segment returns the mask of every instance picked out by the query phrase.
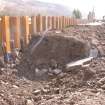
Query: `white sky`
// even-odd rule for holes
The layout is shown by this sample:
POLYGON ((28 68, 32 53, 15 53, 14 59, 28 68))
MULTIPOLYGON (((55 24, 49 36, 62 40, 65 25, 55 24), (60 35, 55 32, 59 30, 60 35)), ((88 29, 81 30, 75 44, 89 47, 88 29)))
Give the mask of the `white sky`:
POLYGON ((88 13, 88 12, 93 10, 94 7, 94 9, 96 14, 96 18, 102 18, 103 15, 105 15, 105 0, 37 0, 40 1, 54 3, 56 3, 64 5, 70 8, 70 9, 77 8, 81 11, 84 16, 85 18, 86 16, 88 13))

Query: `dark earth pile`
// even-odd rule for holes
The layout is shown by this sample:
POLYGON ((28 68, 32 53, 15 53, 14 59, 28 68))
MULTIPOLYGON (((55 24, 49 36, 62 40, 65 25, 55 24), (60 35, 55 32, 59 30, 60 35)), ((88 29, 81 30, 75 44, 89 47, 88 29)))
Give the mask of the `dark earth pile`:
POLYGON ((89 55, 89 51, 90 47, 85 41, 76 39, 76 38, 60 35, 48 35, 46 36, 45 36, 41 43, 36 47, 34 49, 34 47, 37 43, 40 40, 41 36, 34 36, 30 42, 29 46, 28 47, 24 52, 22 57, 21 64, 22 70, 20 70, 20 74, 24 74, 25 76, 31 79, 35 78, 37 74, 35 73, 39 70, 41 71, 39 75, 40 75, 40 77, 44 76, 44 73, 47 74, 46 72, 48 72, 52 70, 59 69, 64 69, 66 64, 71 62, 72 61, 78 60, 82 58, 88 57, 89 55), (32 76, 30 77, 29 77, 29 73, 32 76))

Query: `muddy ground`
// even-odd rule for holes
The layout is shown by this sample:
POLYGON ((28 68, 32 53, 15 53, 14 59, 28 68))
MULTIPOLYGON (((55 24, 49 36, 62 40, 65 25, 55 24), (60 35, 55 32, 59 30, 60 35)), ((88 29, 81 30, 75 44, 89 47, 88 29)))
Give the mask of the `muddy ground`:
MULTIPOLYGON (((65 68, 57 68, 54 62, 54 67, 56 67, 52 70, 56 72, 51 72, 48 74, 51 78, 44 79, 40 79, 32 80, 23 75, 25 72, 24 70, 27 69, 27 64, 26 62, 24 66, 22 63, 25 60, 20 61, 20 63, 17 69, 17 66, 11 69, 9 68, 1 68, 0 73, 0 105, 105 105, 105 54, 105 26, 103 25, 101 26, 80 26, 70 27, 61 31, 51 31, 47 34, 53 36, 59 35, 64 36, 70 36, 79 40, 79 39, 84 41, 87 42, 91 43, 91 47, 95 47, 97 48, 99 53, 97 57, 98 58, 95 58, 86 66, 67 71, 66 70, 65 68), (20 76, 20 71, 22 71, 23 69, 24 73, 20 76)), ((41 68, 42 71, 42 65, 40 69, 39 66, 34 70, 38 72, 41 68)), ((30 74, 28 71, 28 75, 30 75, 32 69, 30 69, 30 74)), ((47 71, 45 67, 43 71, 47 71)))

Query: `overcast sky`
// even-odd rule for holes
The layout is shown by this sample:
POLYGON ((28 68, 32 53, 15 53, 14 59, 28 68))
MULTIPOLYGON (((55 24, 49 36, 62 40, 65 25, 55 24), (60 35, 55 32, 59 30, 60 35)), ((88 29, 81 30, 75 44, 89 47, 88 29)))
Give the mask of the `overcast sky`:
POLYGON ((98 18, 102 18, 103 15, 105 15, 105 0, 38 0, 40 1, 54 3, 61 4, 66 6, 70 8, 70 9, 77 8, 82 12, 85 17, 86 17, 86 16, 90 10, 91 11, 92 11, 93 7, 96 13, 96 17, 98 18))

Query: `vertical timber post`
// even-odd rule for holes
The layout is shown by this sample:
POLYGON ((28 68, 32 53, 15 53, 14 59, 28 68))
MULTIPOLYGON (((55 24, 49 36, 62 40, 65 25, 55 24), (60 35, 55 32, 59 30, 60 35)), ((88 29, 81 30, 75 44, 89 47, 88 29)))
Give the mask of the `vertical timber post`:
POLYGON ((66 26, 66 17, 64 15, 64 29, 66 26))
POLYGON ((29 41, 31 39, 32 31, 32 17, 29 17, 29 41))
POLYGON ((45 16, 45 25, 46 23, 45 29, 46 29, 50 28, 48 26, 48 16, 45 16))
POLYGON ((10 41, 10 29, 9 24, 10 26, 9 21, 9 16, 4 16, 0 19, 2 19, 1 23, 2 21, 2 27, 1 25, 2 29, 2 33, 3 45, 4 53, 5 59, 8 63, 9 59, 9 56, 11 52, 10 41))
POLYGON ((64 25, 64 16, 62 16, 62 28, 66 27, 64 25))
POLYGON ((54 29, 58 28, 56 26, 56 16, 54 16, 54 29))
POLYGON ((54 26, 54 16, 52 16, 52 29, 56 28, 54 26))
POLYGON ((73 25, 73 18, 71 18, 71 25, 73 25))
POLYGON ((59 17, 59 28, 61 31, 61 17, 59 15, 58 19, 59 17))
POLYGON ((47 19, 48 20, 47 24, 48 28, 52 28, 52 26, 51 17, 49 15, 47 19))
POLYGON ((58 26, 59 28, 58 24, 59 25, 58 21, 58 17, 57 16, 55 17, 56 21, 55 19, 56 25, 55 24, 57 30, 58 28, 59 30, 58 26))
POLYGON ((61 30, 63 28, 62 23, 63 23, 62 18, 62 16, 60 16, 60 24, 61 30))
POLYGON ((69 27, 69 16, 67 19, 67 24, 69 27))
POLYGON ((22 21, 23 33, 22 33, 24 37, 25 44, 26 46, 29 42, 29 17, 27 16, 23 16, 22 19, 22 21))
POLYGON ((0 19, 0 57, 2 54, 2 30, 1 27, 2 29, 1 21, 1 17, 0 19))
POLYGON ((14 38, 14 42, 15 46, 14 44, 15 48, 20 48, 20 17, 10 17, 10 21, 11 29, 11 35, 12 33, 14 38))
POLYGON ((33 34, 35 34, 37 32, 36 25, 36 16, 33 16, 31 20, 32 33, 33 34))
POLYGON ((42 31, 45 31, 46 29, 46 16, 42 16, 42 31))
POLYGON ((50 16, 48 16, 47 19, 47 26, 49 29, 50 25, 50 16))
POLYGON ((41 30, 41 16, 39 15, 37 16, 36 17, 36 28, 37 32, 40 32, 41 30))
POLYGON ((60 24, 60 16, 58 16, 58 29, 60 30, 61 29, 60 24))
POLYGON ((67 27, 67 17, 65 17, 65 27, 67 27))
POLYGON ((69 18, 69 27, 71 24, 71 18, 69 18))
MULTIPOLYGON (((39 22, 40 20, 39 28, 39 32, 43 32, 43 19, 44 21, 43 16, 40 15, 40 16, 39 20, 40 18, 39 22)), ((45 27, 45 26, 44 25, 44 27, 45 27)))
POLYGON ((52 30, 52 17, 50 16, 48 16, 48 20, 47 25, 48 23, 48 28, 51 28, 52 30))
POLYGON ((75 25, 75 19, 73 17, 73 25, 75 25))
POLYGON ((57 29, 59 30, 60 29, 59 22, 59 16, 57 16, 57 29))

